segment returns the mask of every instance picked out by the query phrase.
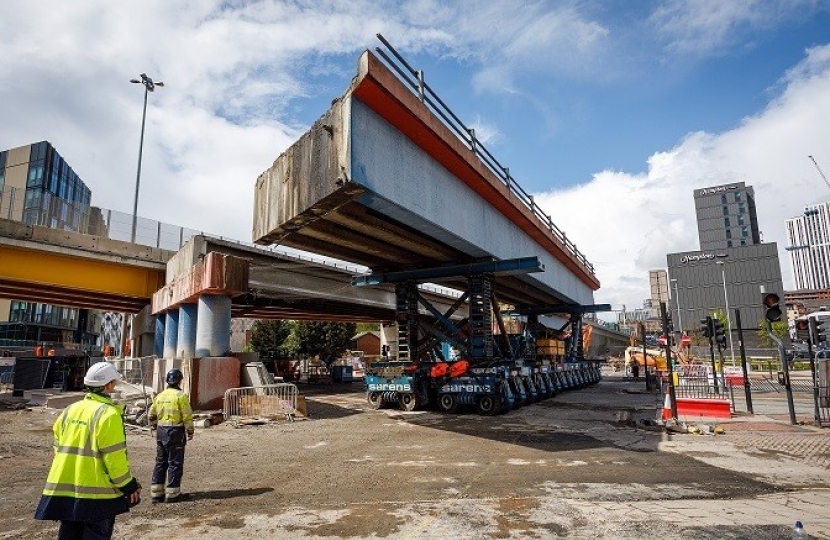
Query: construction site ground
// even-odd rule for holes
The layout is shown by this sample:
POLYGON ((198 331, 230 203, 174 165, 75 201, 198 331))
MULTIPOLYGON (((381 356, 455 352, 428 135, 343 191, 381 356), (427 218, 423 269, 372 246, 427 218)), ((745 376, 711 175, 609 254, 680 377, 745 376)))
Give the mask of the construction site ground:
MULTIPOLYGON (((183 489, 190 499, 176 503, 150 504, 149 486, 156 445, 150 431, 128 429, 128 451, 134 472, 144 485, 144 501, 127 514, 117 517, 115 539, 333 538, 390 539, 477 538, 774 539, 789 538, 796 520, 801 520, 811 538, 830 538, 830 429, 791 424, 783 394, 754 394, 755 416, 739 412, 730 420, 685 419, 705 434, 671 433, 653 424, 663 405, 659 395, 645 392, 645 384, 608 372, 602 382, 591 388, 568 392, 497 417, 481 417, 472 412, 450 415, 429 411, 368 410, 360 383, 303 385, 299 389, 307 398, 308 418, 235 428, 227 423, 199 430, 187 449, 183 489), (722 426, 724 434, 706 434, 715 425, 722 426)), ((0 408, 0 538, 55 538, 58 524, 32 519, 52 456, 51 426, 60 411, 39 406, 21 410, 0 408)), ((810 396, 797 397, 798 421, 812 422, 810 396)))

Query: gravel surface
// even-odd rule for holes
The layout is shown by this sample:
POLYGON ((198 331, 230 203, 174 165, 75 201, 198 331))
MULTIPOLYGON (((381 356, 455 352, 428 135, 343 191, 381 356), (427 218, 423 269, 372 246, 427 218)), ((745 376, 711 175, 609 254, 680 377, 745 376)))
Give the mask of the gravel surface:
MULTIPOLYGON (((591 388, 570 392, 498 417, 481 417, 471 413, 448 415, 425 411, 368 410, 359 384, 300 387, 308 399, 309 419, 235 428, 227 424, 199 430, 187 449, 183 487, 191 499, 171 504, 149 504, 149 479, 156 445, 148 431, 132 430, 128 433, 129 454, 134 471, 145 486, 144 502, 117 520, 115 538, 169 538, 172 534, 195 538, 721 538, 745 539, 788 538, 795 514, 805 521, 808 532, 819 538, 830 526, 803 518, 811 506, 830 502, 830 441, 826 430, 789 425, 767 418, 740 417, 725 425, 724 436, 672 434, 642 424, 656 417, 657 396, 640 391, 642 384, 610 378, 591 388)), ((51 426, 59 410, 0 410, 0 538, 54 538, 57 524, 32 520, 51 458, 51 426)))

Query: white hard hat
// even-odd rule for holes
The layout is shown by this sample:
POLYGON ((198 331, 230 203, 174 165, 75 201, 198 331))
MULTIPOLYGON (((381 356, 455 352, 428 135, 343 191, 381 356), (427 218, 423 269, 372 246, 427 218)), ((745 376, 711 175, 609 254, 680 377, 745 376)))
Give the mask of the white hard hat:
POLYGON ((106 386, 110 381, 122 379, 122 375, 117 371, 113 365, 108 362, 102 361, 94 364, 89 368, 84 378, 84 385, 90 387, 101 387, 106 386))

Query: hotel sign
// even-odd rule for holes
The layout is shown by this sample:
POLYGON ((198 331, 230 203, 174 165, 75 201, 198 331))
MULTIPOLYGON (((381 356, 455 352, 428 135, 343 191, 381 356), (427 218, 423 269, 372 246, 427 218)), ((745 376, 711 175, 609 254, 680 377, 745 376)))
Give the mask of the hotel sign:
POLYGON ((726 191, 731 190, 737 189, 738 186, 734 185, 730 185, 728 186, 721 186, 701 189, 699 192, 699 196, 703 196, 713 194, 721 193, 726 191))
POLYGON ((698 254, 694 254, 686 255, 682 256, 680 262, 683 264, 691 262, 697 262, 703 260, 713 259, 717 256, 713 253, 702 253, 698 254))

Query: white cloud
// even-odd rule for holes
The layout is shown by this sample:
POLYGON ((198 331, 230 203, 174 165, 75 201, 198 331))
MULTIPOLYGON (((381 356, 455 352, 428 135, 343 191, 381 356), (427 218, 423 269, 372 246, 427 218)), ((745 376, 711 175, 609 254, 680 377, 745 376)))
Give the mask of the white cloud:
POLYGON ((806 205, 830 200, 830 192, 806 156, 813 155, 818 161, 830 164, 830 121, 830 45, 809 50, 805 59, 782 78, 783 90, 761 113, 745 120, 736 128, 720 134, 692 133, 673 149, 651 155, 646 174, 638 175, 607 171, 596 174, 591 181, 576 188, 536 195, 537 201, 595 265, 602 287, 596 296, 598 301, 638 307, 648 294, 648 270, 666 267, 666 253, 698 250, 698 243, 693 194, 695 188, 741 181, 754 187, 759 221, 764 242, 777 242, 785 288, 792 289, 791 265, 786 250, 785 220, 801 213, 806 205))
MULTIPOLYGON (((311 99, 326 101, 341 94, 354 72, 354 61, 361 49, 376 46, 375 33, 381 32, 406 54, 426 53, 480 70, 472 82, 481 90, 508 91, 510 99, 528 99, 551 124, 558 120, 545 108, 551 97, 529 90, 541 78, 602 78, 631 66, 623 51, 649 49, 652 35, 637 36, 648 44, 622 43, 619 27, 592 19, 588 2, 524 2, 518 10, 513 3, 480 0, 450 3, 439 0, 251 1, 202 0, 183 4, 164 0, 73 0, 6 0, 0 23, 3 69, 0 74, 0 149, 47 139, 51 141, 93 191, 93 204, 131 213, 141 120, 142 88, 127 81, 143 71, 167 84, 149 97, 139 215, 244 240, 250 239, 254 179, 306 129, 295 108, 311 99)), ((603 287, 596 299, 637 306, 646 292, 646 271, 665 266, 665 253, 697 248, 692 189, 740 179, 755 186, 764 238, 783 244, 783 219, 798 214, 804 204, 826 199, 823 183, 806 157, 811 154, 829 170, 828 138, 830 47, 817 47, 781 79, 779 96, 764 112, 725 134, 692 133, 675 148, 653 154, 643 176, 605 170, 578 188, 538 196, 556 220, 596 264, 603 287)), ((722 48, 733 28, 764 28, 779 15, 792 17, 791 2, 729 3, 696 1, 663 3, 651 20, 676 51, 706 51, 707 42, 722 48)), ((500 141, 501 131, 484 111, 473 124, 481 139, 500 141)), ((817 6, 817 0, 803 0, 802 5, 817 6)), ((781 258, 786 277, 790 262, 781 258)))
POLYGON ((787 19, 793 19, 810 14, 821 4, 820 0, 743 0, 739 2, 716 0, 670 0, 659 4, 649 19, 650 23, 668 43, 670 49, 680 53, 687 53, 698 56, 717 55, 723 54, 729 46, 742 43, 747 33, 770 29, 787 19))

